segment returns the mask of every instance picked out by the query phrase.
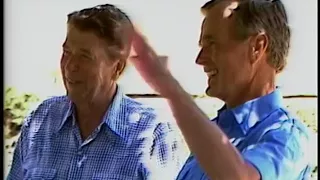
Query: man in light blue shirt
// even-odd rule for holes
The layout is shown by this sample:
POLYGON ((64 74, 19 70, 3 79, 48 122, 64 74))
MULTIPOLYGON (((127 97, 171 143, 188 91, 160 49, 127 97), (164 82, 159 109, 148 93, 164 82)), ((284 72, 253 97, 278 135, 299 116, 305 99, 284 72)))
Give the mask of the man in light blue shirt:
POLYGON ((97 180, 114 179, 124 180, 137 179, 143 180, 148 179, 174 179, 183 165, 185 159, 181 153, 182 143, 178 131, 169 119, 162 118, 154 109, 138 102, 124 95, 121 87, 116 84, 117 79, 124 70, 131 46, 132 38, 132 24, 127 16, 119 9, 112 5, 107 4, 74 12, 68 15, 68 27, 67 36, 63 46, 63 52, 61 60, 61 70, 65 87, 67 91, 67 96, 54 97, 44 101, 25 120, 14 154, 12 166, 8 176, 8 180, 35 179, 55 179, 86 180, 93 179, 97 180))
POLYGON ((283 105, 280 90, 276 88, 276 76, 284 69, 290 45, 290 30, 286 13, 283 3, 279 0, 211 0, 201 8, 205 16, 201 29, 201 33, 199 43, 200 51, 195 63, 202 66, 208 78, 208 86, 206 90, 207 95, 221 99, 225 102, 225 106, 219 111, 218 116, 212 121, 200 110, 192 99, 157 57, 156 53, 151 49, 140 33, 136 31, 133 42, 135 53, 131 60, 146 82, 166 99, 172 111, 188 145, 192 153, 184 166, 177 179, 182 180, 297 180, 308 179, 310 172, 308 148, 310 137, 308 130, 301 122, 290 114, 283 105))
MULTIPOLYGON (((293 117, 286 109, 283 103, 283 97, 278 89, 270 94, 247 102, 241 105, 231 109, 224 107, 218 111, 218 117, 213 120, 229 138, 229 140, 237 149, 241 154, 245 161, 253 165, 260 173, 263 179, 271 179, 283 180, 296 179, 300 180, 307 179, 307 176, 310 175, 311 166, 308 166, 309 161, 307 152, 309 136, 308 131, 304 125, 297 119, 293 117)), ((194 155, 192 153, 179 175, 178 180, 204 180, 209 179, 205 172, 203 171, 194 155)))

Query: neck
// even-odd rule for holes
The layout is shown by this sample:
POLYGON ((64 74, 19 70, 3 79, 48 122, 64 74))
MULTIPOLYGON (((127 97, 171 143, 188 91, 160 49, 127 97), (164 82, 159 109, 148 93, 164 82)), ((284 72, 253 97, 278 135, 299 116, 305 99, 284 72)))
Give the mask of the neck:
POLYGON ((269 71, 269 76, 266 76, 267 73, 260 72, 255 74, 250 82, 243 88, 235 90, 234 96, 230 96, 225 102, 227 106, 227 108, 233 108, 245 103, 249 101, 266 95, 271 93, 276 89, 275 82, 275 73, 270 73, 269 71))
POLYGON ((116 92, 117 87, 115 83, 109 90, 96 96, 91 98, 91 99, 84 100, 80 102, 75 103, 75 105, 77 120, 80 123, 84 123, 86 122, 95 124, 101 122, 108 108, 112 102, 114 96, 116 92))

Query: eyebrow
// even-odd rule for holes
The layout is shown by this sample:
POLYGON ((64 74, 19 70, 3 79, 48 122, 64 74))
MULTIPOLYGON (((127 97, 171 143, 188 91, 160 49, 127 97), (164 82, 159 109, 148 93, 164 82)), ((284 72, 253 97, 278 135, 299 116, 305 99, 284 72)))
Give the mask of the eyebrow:
MULTIPOLYGON (((80 48, 79 51, 82 51, 80 52, 91 57, 91 51, 87 49, 83 48, 80 48)), ((62 46, 64 48, 68 48, 67 44, 66 43, 65 41, 62 46)))

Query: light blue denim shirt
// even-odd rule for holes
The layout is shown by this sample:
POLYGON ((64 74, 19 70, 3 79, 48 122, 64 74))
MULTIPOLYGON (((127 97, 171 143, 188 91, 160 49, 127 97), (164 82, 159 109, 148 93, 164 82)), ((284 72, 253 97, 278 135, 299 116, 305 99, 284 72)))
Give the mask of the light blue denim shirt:
MULTIPOLYGON (((281 94, 278 89, 272 93, 267 95, 250 101, 233 109, 226 109, 224 106, 218 113, 218 117, 213 120, 226 134, 229 138, 231 143, 237 148, 247 162, 252 164, 260 173, 263 180, 306 180, 310 173, 310 161, 307 149, 309 146, 310 132, 300 121, 290 115, 282 103, 283 99, 281 94)), ((191 154, 179 175, 177 180, 208 180, 208 177, 199 165, 196 158, 191 154)))
POLYGON ((180 133, 177 133, 175 124, 170 123, 175 121, 171 119, 163 119, 157 114, 155 110, 132 99, 124 95, 118 86, 117 93, 104 118, 104 122, 97 128, 93 134, 83 141, 78 127, 72 112, 73 106, 68 97, 64 96, 51 98, 45 101, 34 111, 25 120, 14 154, 12 166, 8 176, 8 180, 35 179, 84 180, 99 179, 104 180, 109 179, 130 180, 137 179, 141 180, 146 179, 175 179, 182 167, 187 157, 181 157, 179 153, 182 143, 180 133))

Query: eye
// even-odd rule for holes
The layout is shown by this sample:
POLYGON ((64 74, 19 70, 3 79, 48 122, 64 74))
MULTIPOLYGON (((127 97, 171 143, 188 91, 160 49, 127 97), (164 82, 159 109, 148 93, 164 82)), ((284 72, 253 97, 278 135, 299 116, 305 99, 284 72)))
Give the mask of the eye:
POLYGON ((215 41, 211 40, 208 40, 208 46, 210 47, 215 45, 215 41))
POLYGON ((203 46, 204 48, 208 48, 214 46, 215 45, 215 41, 211 40, 206 40, 204 41, 203 42, 203 46))
POLYGON ((66 56, 70 55, 71 53, 72 52, 66 49, 63 49, 63 55, 66 56))
POLYGON ((79 60, 84 61, 92 61, 93 59, 93 57, 87 54, 78 54, 77 56, 79 60))

